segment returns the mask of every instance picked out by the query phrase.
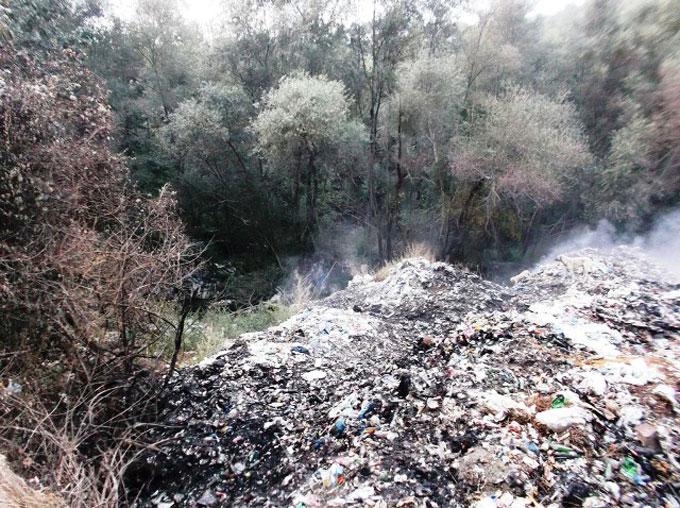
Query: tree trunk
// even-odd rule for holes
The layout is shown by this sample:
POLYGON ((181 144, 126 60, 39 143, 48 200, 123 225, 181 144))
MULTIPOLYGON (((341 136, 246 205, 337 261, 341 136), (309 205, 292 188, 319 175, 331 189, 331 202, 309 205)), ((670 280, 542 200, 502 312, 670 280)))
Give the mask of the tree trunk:
POLYGON ((301 176, 301 153, 298 153, 295 169, 293 177, 293 200, 296 212, 300 214, 300 198, 301 176))
POLYGON ((388 212, 388 217, 386 230, 385 253, 388 260, 394 258, 393 245, 393 240, 400 223, 401 194, 404 181, 404 177, 401 166, 402 150, 402 112, 399 108, 397 131, 397 154, 395 164, 396 181, 395 179, 394 194, 388 212))
POLYGON ((315 154, 313 149, 309 149, 308 169, 306 175, 306 221, 303 239, 306 241, 310 240, 316 229, 318 218, 317 206, 318 198, 318 178, 317 169, 315 165, 315 154))
POLYGON ((485 180, 478 180, 471 188, 456 222, 451 216, 450 221, 451 223, 449 227, 451 230, 455 229, 459 230, 457 235, 449 235, 448 242, 444 253, 446 260, 450 262, 456 259, 462 259, 465 252, 465 246, 467 239, 467 229, 466 224, 470 214, 470 210, 475 197, 482 189, 485 180))
POLYGON ((196 294, 193 290, 190 295, 185 297, 182 306, 178 323, 175 328, 174 347, 173 353, 170 364, 169 369, 162 387, 161 392, 165 390, 175 370, 178 358, 179 352, 181 349, 186 320, 193 307, 193 302, 196 294))

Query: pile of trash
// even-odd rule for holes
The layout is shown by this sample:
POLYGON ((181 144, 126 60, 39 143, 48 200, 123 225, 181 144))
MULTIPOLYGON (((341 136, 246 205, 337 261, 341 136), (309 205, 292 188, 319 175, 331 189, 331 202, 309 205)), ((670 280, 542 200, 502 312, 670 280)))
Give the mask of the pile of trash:
POLYGON ((642 252, 621 247, 607 253, 588 250, 565 256, 514 278, 512 287, 494 284, 456 267, 410 258, 396 265, 383 281, 364 276, 275 328, 244 336, 215 357, 175 375, 170 385, 162 424, 153 431, 156 448, 137 465, 133 474, 149 478, 138 506, 285 506, 307 508, 326 506, 423 507, 463 506, 516 508, 538 506, 680 506, 679 422, 677 392, 680 375, 680 287, 646 261, 642 252))

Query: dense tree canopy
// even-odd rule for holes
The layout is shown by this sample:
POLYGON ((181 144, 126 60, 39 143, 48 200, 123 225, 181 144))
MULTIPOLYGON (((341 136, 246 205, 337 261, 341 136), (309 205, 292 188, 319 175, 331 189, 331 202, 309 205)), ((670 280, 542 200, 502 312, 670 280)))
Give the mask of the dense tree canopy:
POLYGON ((306 222, 304 234, 311 234, 315 229, 319 219, 318 202, 324 189, 328 174, 338 170, 343 161, 339 154, 352 149, 352 142, 362 138, 362 127, 355 121, 349 120, 347 102, 342 84, 336 81, 330 81, 323 76, 314 78, 304 75, 283 78, 277 87, 264 97, 262 110, 254 121, 252 127, 257 139, 257 149, 274 169, 288 171, 293 184, 292 194, 294 203, 298 207, 301 193, 305 194, 306 222))
POLYGON ((649 2, 595 0, 550 18, 535 16, 528 0, 497 0, 482 8, 462 2, 430 0, 377 0, 363 3, 363 19, 353 19, 348 0, 277 2, 224 2, 221 26, 207 38, 182 18, 177 5, 166 1, 139 0, 135 19, 96 25, 94 40, 87 45, 92 67, 109 82, 121 149, 132 157, 132 172, 144 190, 152 192, 166 182, 175 182, 184 216, 192 236, 208 242, 217 257, 258 259, 257 264, 304 252, 337 226, 351 224, 361 232, 362 255, 371 263, 395 256, 411 241, 429 241, 441 257, 491 267, 496 261, 521 260, 548 231, 553 234, 580 222, 609 218, 620 228, 643 228, 658 212, 679 202, 678 107, 680 67, 677 0, 656 0, 649 2))

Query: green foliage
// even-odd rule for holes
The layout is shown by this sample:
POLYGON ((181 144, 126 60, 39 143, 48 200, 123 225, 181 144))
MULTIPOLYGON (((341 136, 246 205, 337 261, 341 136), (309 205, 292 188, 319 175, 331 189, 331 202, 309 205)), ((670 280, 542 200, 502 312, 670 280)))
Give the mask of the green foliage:
POLYGON ((454 172, 462 182, 484 181, 488 187, 489 199, 487 206, 492 206, 495 201, 507 200, 519 205, 523 203, 539 206, 554 201, 560 197, 562 187, 574 178, 574 171, 590 163, 591 159, 584 141, 573 107, 563 101, 557 101, 522 88, 512 88, 501 97, 488 97, 482 104, 483 115, 473 125, 469 134, 457 138, 453 145, 452 162, 454 172))
POLYGON ((72 13, 69 2, 65 0, 20 0, 15 2, 8 2, 5 8, 5 1, 1 7, 8 38, 12 38, 18 46, 28 46, 40 49, 48 49, 56 47, 62 40, 68 37, 68 33, 73 27, 69 22, 69 18, 72 13))
POLYGON ((259 149, 274 166, 284 167, 290 165, 302 154, 320 154, 325 151, 338 148, 345 138, 347 130, 352 130, 355 134, 359 129, 351 125, 348 116, 349 111, 343 85, 336 81, 330 81, 325 76, 315 77, 301 74, 283 78, 276 89, 267 94, 263 102, 262 111, 253 123, 253 130, 257 136, 259 149))
POLYGON ((135 19, 100 30, 90 52, 91 65, 107 77, 117 117, 120 147, 132 156, 131 171, 144 190, 151 192, 170 180, 176 185, 181 211, 193 237, 209 243, 212 257, 239 258, 254 266, 310 250, 326 232, 347 221, 367 231, 368 259, 386 260, 414 241, 430 241, 441 257, 479 263, 487 247, 496 259, 521 257, 546 229, 556 230, 581 220, 607 217, 622 225, 641 225, 658 210, 678 202, 678 100, 678 0, 653 0, 645 3, 592 0, 579 9, 546 19, 529 15, 533 5, 525 0, 499 0, 474 8, 475 20, 458 18, 460 3, 436 0, 384 0, 376 2, 374 15, 361 21, 347 19, 347 3, 325 0, 305 3, 244 1, 224 3, 224 29, 207 41, 180 17, 177 5, 159 0, 139 0, 135 19))
POLYGON ((462 247, 480 253, 487 244, 498 250, 500 241, 509 245, 507 256, 514 258, 513 246, 522 245, 526 248, 525 239, 533 227, 536 216, 545 208, 558 202, 568 201, 569 195, 585 166, 592 160, 581 132, 575 111, 571 105, 519 87, 511 87, 503 96, 486 98, 480 105, 483 112, 472 125, 469 132, 455 138, 450 156, 452 171, 460 185, 454 198, 461 209, 458 224, 462 247), (468 230, 484 225, 471 241, 468 230))
POLYGON ((649 2, 592 2, 587 6, 585 19, 575 24, 572 37, 565 46, 566 67, 574 72, 569 77, 574 98, 593 152, 600 159, 603 166, 596 190, 591 197, 595 214, 611 219, 620 227, 642 227, 661 208, 677 203, 680 189, 678 182, 677 136, 669 132, 675 131, 672 111, 677 109, 678 85, 675 77, 678 66, 678 49, 680 42, 680 27, 677 14, 680 7, 678 0, 660 0, 649 2), (573 38, 581 33, 586 37, 573 38))
POLYGON ((42 53, 45 58, 48 51, 66 47, 82 49, 89 47, 96 36, 98 22, 103 14, 102 2, 98 0, 84 0, 77 2, 69 0, 1 0, 0 5, 0 41, 11 43, 14 47, 42 53))
POLYGON ((295 210, 289 211, 284 196, 276 192, 279 179, 263 179, 255 160, 250 156, 251 136, 247 128, 254 109, 242 89, 232 85, 205 83, 194 97, 181 102, 169 117, 168 122, 159 129, 159 151, 166 157, 179 193, 180 203, 190 230, 196 238, 210 242, 213 252, 220 257, 227 255, 248 255, 251 266, 276 256, 280 248, 290 249, 290 238, 298 237, 295 210))
POLYGON ((403 115, 404 128, 409 130, 411 135, 422 137, 422 144, 430 144, 433 151, 438 152, 437 147, 447 142, 453 135, 460 121, 458 116, 464 106, 465 78, 462 70, 453 56, 443 57, 422 57, 417 60, 403 63, 399 70, 399 91, 394 93, 390 101, 390 112, 403 115))
MULTIPOLYGON (((285 321, 292 313, 288 307, 268 302, 234 312, 226 310, 216 309, 209 310, 188 327, 184 344, 184 352, 185 362, 192 363, 200 361, 214 354, 223 349, 233 340, 245 333, 261 331, 285 321)), ((171 354, 170 350, 166 354, 171 354)))
POLYGON ((163 143, 163 148, 185 168, 192 169, 204 165, 209 167, 216 164, 221 164, 225 145, 230 141, 230 133, 228 128, 222 124, 219 111, 210 107, 206 102, 200 102, 196 99, 188 99, 180 104, 170 116, 168 123, 161 128, 161 139, 163 143))
POLYGON ((599 202, 603 214, 619 224, 637 221, 649 213, 649 204, 648 200, 653 182, 652 175, 648 173, 648 169, 653 163, 654 155, 652 151, 659 134, 656 129, 654 124, 640 115, 635 115, 630 122, 616 132, 613 137, 607 165, 602 173, 601 181, 603 198, 599 202))
POLYGON ((293 202, 298 209, 303 192, 305 197, 306 226, 303 234, 306 239, 315 231, 319 218, 318 204, 325 196, 326 183, 342 166, 343 157, 337 157, 341 153, 345 154, 344 160, 351 161, 351 157, 345 156, 353 149, 361 148, 363 129, 356 121, 348 119, 349 111, 343 85, 322 76, 316 78, 302 74, 283 78, 276 89, 268 93, 264 99, 262 110, 252 124, 252 129, 257 139, 257 149, 273 169, 287 169, 291 177, 293 202))

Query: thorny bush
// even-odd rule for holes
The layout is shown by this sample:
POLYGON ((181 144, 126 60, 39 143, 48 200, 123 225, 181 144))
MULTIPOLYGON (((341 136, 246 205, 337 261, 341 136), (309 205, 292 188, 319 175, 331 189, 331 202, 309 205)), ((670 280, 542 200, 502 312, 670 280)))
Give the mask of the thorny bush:
POLYGON ((142 195, 128 181, 125 160, 110 149, 112 123, 104 89, 97 78, 81 63, 81 55, 71 49, 54 50, 46 60, 16 49, 10 44, 0 46, 0 282, 0 318, 2 322, 0 366, 0 445, 11 458, 52 484, 75 506, 112 506, 119 502, 120 486, 109 481, 123 475, 106 469, 125 466, 121 436, 130 444, 132 412, 144 413, 152 397, 141 395, 153 389, 153 343, 171 336, 176 323, 156 311, 159 302, 178 296, 195 266, 196 258, 176 214, 173 192, 165 187, 155 199, 142 195), (84 486, 83 479, 96 479, 84 486))

